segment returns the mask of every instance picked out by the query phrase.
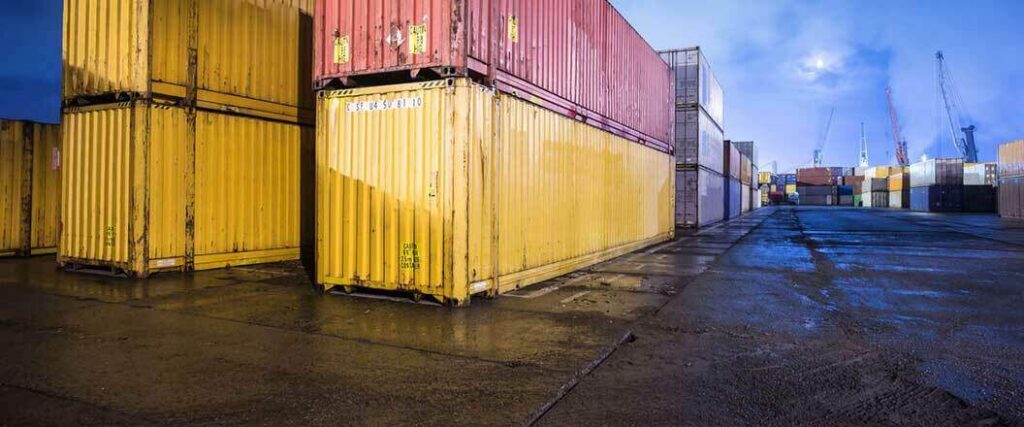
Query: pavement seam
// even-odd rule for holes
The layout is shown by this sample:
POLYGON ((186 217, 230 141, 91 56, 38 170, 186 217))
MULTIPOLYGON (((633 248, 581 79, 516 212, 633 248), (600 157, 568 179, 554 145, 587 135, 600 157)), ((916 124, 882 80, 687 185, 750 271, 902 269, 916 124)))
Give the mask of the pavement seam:
MULTIPOLYGON (((568 383, 562 385, 553 397, 533 413, 522 425, 526 426, 534 426, 552 409, 574 389, 583 379, 598 368, 624 344, 630 342, 636 338, 631 326, 624 335, 599 358, 593 361, 575 374, 568 383)), ((761 226, 765 220, 776 214, 779 210, 775 210, 770 214, 766 214, 756 217, 759 221, 743 233, 741 237, 731 244, 729 248, 720 255, 716 255, 716 261, 710 265, 720 263, 720 257, 729 251, 735 244, 744 239, 752 232, 761 226)), ((629 323, 634 326, 647 319, 655 317, 668 303, 682 296, 682 291, 667 299, 655 310, 629 323)), ((741 217, 732 220, 722 222, 714 227, 718 228, 727 225, 733 221, 754 219, 749 216, 745 218, 741 217)), ((690 279, 687 284, 691 283, 701 275, 706 274, 711 266, 690 279)))

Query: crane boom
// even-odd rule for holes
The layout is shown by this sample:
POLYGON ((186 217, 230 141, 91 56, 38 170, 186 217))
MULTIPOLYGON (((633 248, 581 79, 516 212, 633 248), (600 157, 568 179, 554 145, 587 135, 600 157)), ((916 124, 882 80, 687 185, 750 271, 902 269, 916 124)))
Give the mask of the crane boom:
POLYGON ((944 103, 948 127, 954 145, 961 157, 967 162, 977 162, 977 150, 974 139, 975 125, 963 126, 963 118, 967 115, 961 99, 953 83, 952 77, 945 64, 944 56, 942 51, 937 51, 936 56, 936 70, 938 91, 944 103), (958 130, 964 134, 963 138, 959 137, 958 130))
POLYGON ((892 95, 893 91, 891 87, 887 87, 886 90, 888 109, 896 151, 896 155, 897 163, 901 166, 909 166, 909 157, 907 147, 907 142, 903 136, 901 126, 899 122, 892 95))

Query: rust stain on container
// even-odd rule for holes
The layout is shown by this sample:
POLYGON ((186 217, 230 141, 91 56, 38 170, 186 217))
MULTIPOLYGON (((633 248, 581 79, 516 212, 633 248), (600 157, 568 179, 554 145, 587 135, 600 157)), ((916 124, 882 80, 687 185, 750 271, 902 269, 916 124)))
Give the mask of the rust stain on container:
POLYGON ((57 239, 57 199, 59 192, 60 160, 60 129, 58 125, 0 119, 0 256, 11 255, 26 255, 50 253, 55 252, 57 239))
POLYGON ((312 129, 297 125, 199 110, 196 114, 195 136, 191 136, 185 109, 156 102, 139 101, 123 104, 67 109, 64 114, 65 172, 61 178, 66 191, 61 194, 61 236, 57 260, 63 265, 84 265, 118 269, 140 278, 156 271, 202 269, 294 259, 299 258, 300 239, 301 173, 312 171, 302 166, 303 147, 312 146, 312 129), (194 218, 188 218, 187 205, 194 205, 194 218), (190 237, 195 253, 186 258, 190 237), (188 164, 190 159, 194 160, 194 176, 188 164))
POLYGON ((673 157, 544 109, 513 96, 501 94, 463 79, 327 92, 319 99, 317 125, 317 282, 325 287, 354 286, 419 293, 457 304, 467 303, 473 294, 509 292, 671 237, 674 231, 673 157))

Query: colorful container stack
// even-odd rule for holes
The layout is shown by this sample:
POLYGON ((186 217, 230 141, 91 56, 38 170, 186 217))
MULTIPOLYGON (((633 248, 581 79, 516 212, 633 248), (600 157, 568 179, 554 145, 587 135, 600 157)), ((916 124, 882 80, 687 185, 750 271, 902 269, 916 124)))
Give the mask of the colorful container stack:
POLYGON ((310 78, 312 66, 312 0, 126 1, 114 5, 86 0, 66 0, 64 9, 62 170, 58 262, 68 268, 95 268, 141 278, 158 271, 184 271, 297 259, 302 246, 312 246, 312 221, 302 213, 312 213, 313 101, 310 78))
POLYGON ((994 213, 998 211, 998 168, 997 163, 965 163, 964 168, 964 211, 974 213, 994 213))
POLYGON ((1024 219, 1024 140, 1000 145, 998 153, 998 213, 1005 218, 1024 219))
MULTIPOLYGON (((466 305, 474 295, 503 293, 548 279, 672 237, 675 227, 674 211, 676 162, 673 156, 673 81, 669 67, 606 0, 579 3, 435 1, 429 10, 377 0, 318 0, 315 35, 317 104, 317 284, 326 289, 390 291, 426 296, 455 305, 466 305), (352 10, 377 10, 376 14, 351 14, 352 10)), ((716 180, 694 176, 682 193, 701 197, 716 180)), ((686 138, 677 138, 675 146, 687 148, 686 138)), ((721 169, 720 150, 712 155, 721 169)))
POLYGON ((723 91, 701 49, 695 47, 660 52, 661 57, 668 63, 672 71, 675 94, 673 102, 675 122, 674 143, 675 151, 677 199, 675 218, 677 226, 688 228, 701 227, 718 222, 727 217, 727 210, 723 210, 723 196, 729 192, 728 166, 722 152, 727 149, 724 140, 724 116, 723 91))
POLYGON ((836 178, 833 174, 833 168, 821 167, 814 168, 805 168, 797 169, 796 173, 797 189, 801 205, 822 206, 829 206, 838 204, 838 193, 836 187, 836 178))
POLYGON ((910 172, 900 172, 889 176, 888 181, 889 199, 887 207, 901 209, 910 209, 910 172))
POLYGON ((18 255, 23 256, 52 253, 56 251, 57 242, 58 196, 60 192, 60 129, 58 125, 0 119, 0 257, 18 255))
POLYGON ((727 219, 739 217, 742 213, 743 196, 742 187, 742 171, 743 157, 734 145, 727 143, 723 149, 723 156, 725 160, 726 170, 727 174, 724 180, 725 182, 724 188, 725 192, 723 197, 719 199, 722 204, 727 219))
POLYGON ((758 152, 756 144, 752 141, 727 141, 725 142, 735 145, 740 154, 745 158, 742 168, 746 168, 749 162, 749 173, 741 169, 741 179, 743 186, 744 197, 749 200, 744 201, 744 205, 748 208, 742 211, 745 212, 756 209, 760 207, 760 192, 758 184, 758 179, 759 171, 757 166, 758 160, 758 152))
POLYGON ((889 177, 891 174, 892 168, 888 166, 878 166, 864 169, 864 179, 861 185, 861 202, 863 207, 884 208, 889 207, 889 177))
POLYGON ((915 211, 934 212, 964 212, 964 162, 960 159, 932 159, 910 165, 911 209, 915 211))

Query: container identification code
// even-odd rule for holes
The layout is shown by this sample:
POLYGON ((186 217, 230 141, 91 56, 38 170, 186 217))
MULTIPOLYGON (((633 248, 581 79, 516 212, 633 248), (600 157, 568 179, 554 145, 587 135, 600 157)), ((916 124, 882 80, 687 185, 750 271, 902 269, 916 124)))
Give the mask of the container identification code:
POLYGON ((418 270, 420 267, 420 256, 418 248, 415 243, 403 243, 400 256, 400 269, 407 269, 418 270))
POLYGON ((409 98, 401 98, 389 100, 378 100, 351 102, 346 104, 346 109, 348 113, 372 112, 399 109, 407 109, 422 108, 424 104, 423 97, 411 97, 409 98))

